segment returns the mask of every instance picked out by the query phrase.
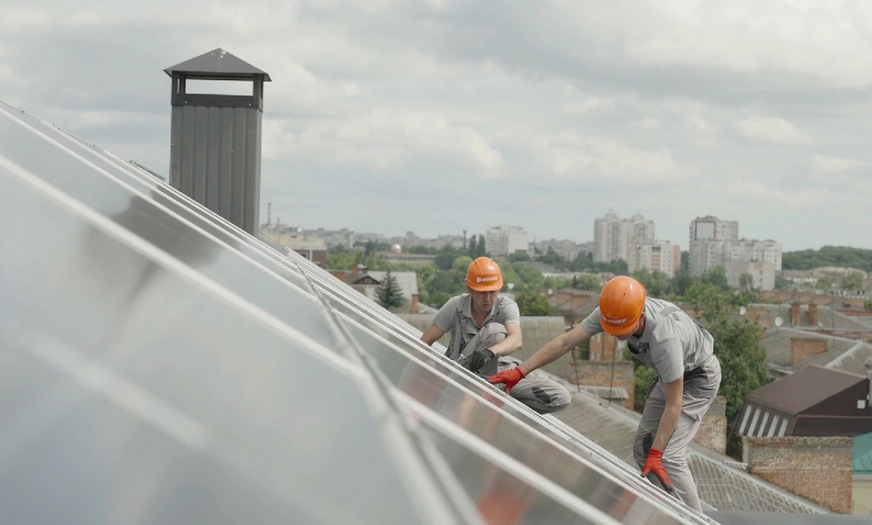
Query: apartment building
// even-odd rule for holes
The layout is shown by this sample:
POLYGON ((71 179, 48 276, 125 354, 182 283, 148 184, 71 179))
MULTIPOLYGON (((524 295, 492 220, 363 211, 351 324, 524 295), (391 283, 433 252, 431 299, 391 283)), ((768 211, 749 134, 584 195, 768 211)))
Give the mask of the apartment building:
POLYGON ((728 283, 736 287, 744 273, 751 275, 755 288, 770 290, 774 287, 774 274, 782 269, 782 250, 779 242, 769 239, 765 240, 739 239, 739 221, 721 220, 712 216, 694 218, 690 225, 690 238, 689 251, 691 276, 701 276, 714 266, 722 266, 726 269, 728 283))
POLYGON ((529 236, 526 230, 519 226, 501 225, 488 228, 485 235, 486 245, 487 252, 493 256, 503 256, 512 254, 519 251, 527 252, 529 242, 529 236))
POLYGON ((632 273, 636 271, 646 269, 652 272, 661 272, 671 278, 677 274, 681 267, 681 251, 679 246, 668 241, 644 240, 635 244, 628 260, 628 272, 632 273))
POLYGON ((594 225, 594 248, 593 253, 595 262, 610 262, 616 260, 623 260, 629 262, 637 243, 655 240, 655 225, 653 221, 644 219, 641 214, 637 214, 629 219, 621 219, 611 211, 602 218, 596 219, 594 225))

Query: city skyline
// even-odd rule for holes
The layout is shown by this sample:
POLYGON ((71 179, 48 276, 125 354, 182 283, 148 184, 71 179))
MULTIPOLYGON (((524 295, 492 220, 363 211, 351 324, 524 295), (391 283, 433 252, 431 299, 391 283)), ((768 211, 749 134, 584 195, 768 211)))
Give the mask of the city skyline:
POLYGON ((872 190, 872 4, 835 1, 809 8, 801 3, 741 1, 690 6, 680 2, 582 2, 498 3, 491 0, 383 0, 378 2, 253 0, 243 6, 228 2, 166 2, 96 4, 82 0, 59 3, 8 0, 0 24, 0 101, 29 112, 89 143, 169 177, 171 82, 164 69, 220 47, 270 75, 264 94, 260 221, 265 223, 267 203, 283 222, 398 234, 411 230, 427 236, 485 229, 494 224, 521 224, 533 238, 590 240, 593 221, 610 210, 623 217, 639 212, 657 224, 657 238, 686 246, 686 226, 697 216, 711 215, 742 223, 741 237, 777 240, 787 252, 832 245, 871 248, 872 214, 863 213, 872 190))

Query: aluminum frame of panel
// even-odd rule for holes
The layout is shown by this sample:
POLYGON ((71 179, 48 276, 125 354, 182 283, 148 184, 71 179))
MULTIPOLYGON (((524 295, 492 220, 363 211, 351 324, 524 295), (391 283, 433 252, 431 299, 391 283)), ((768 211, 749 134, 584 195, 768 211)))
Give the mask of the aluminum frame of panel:
MULTIPOLYGON (((378 328, 382 334, 376 336, 395 349, 403 347, 397 355, 422 353, 433 359, 433 377, 460 385, 475 397, 493 392, 493 387, 483 385, 453 363, 424 347, 416 338, 420 335, 409 325, 401 321, 356 292, 336 281, 322 270, 300 257, 282 257, 255 239, 241 235, 237 229, 182 195, 154 179, 143 170, 136 169, 108 154, 87 146, 76 139, 65 135, 60 139, 89 149, 87 163, 128 188, 138 187, 139 192, 148 192, 149 204, 162 203, 148 209, 155 213, 166 213, 185 218, 173 224, 197 223, 201 235, 222 240, 222 252, 237 250, 245 253, 251 266, 266 268, 279 274, 301 293, 316 295, 330 317, 350 315, 378 328), (225 242, 228 238, 237 242, 225 242)), ((612 459, 603 456, 587 443, 579 443, 576 437, 570 437, 557 425, 547 422, 524 406, 504 396, 497 404, 505 403, 504 409, 497 410, 493 401, 488 410, 506 411, 517 425, 528 425, 535 429, 573 449, 575 454, 585 454, 602 462, 598 468, 615 469, 619 484, 628 482, 630 478, 623 463, 608 463, 612 459)), ((425 437, 418 436, 413 440, 423 449, 431 450, 434 428, 451 428, 452 420, 437 412, 437 419, 431 421, 425 437)), ((469 438, 467 432, 458 430, 446 432, 450 439, 459 442, 469 438)), ((493 456, 500 448, 480 441, 481 454, 493 456)), ((667 503, 662 511, 668 522, 681 513, 667 503)), ((652 490, 640 486, 636 475, 628 485, 630 492, 652 490)), ((351 346, 353 351, 363 354, 360 342, 353 336, 350 341, 340 341, 351 346)), ((510 458, 509 465, 518 468, 517 462, 508 455, 497 454, 493 457, 510 458)), ((260 307, 264 299, 259 296, 252 302, 260 307)), ((380 376, 384 370, 370 369, 370 373, 380 376)), ((463 506, 463 501, 454 501, 459 508, 463 506)), ((233 283, 222 282, 221 285, 232 287, 233 283)), ((404 407, 409 401, 401 397, 404 407)), ((381 367, 388 366, 382 360, 381 367)), ((432 470, 434 458, 429 465, 432 470)), ((521 469, 529 468, 521 464, 521 469)))
POLYGON ((233 514, 201 512, 169 491, 191 487, 224 499, 216 505, 250 513, 253 521, 274 522, 298 514, 317 522, 397 523, 434 521, 426 503, 439 493, 419 494, 427 472, 379 400, 368 376, 303 334, 272 317, 105 218, 0 158, 0 201, 5 212, 42 232, 38 239, 9 221, 0 226, 2 245, 7 248, 0 272, 6 314, 3 320, 4 373, 20 379, 5 401, 7 418, 1 435, 18 445, 18 453, 6 456, 4 485, 12 487, 29 473, 38 477, 4 494, 6 512, 33 520, 99 522, 117 522, 117 512, 138 512, 138 523, 155 523, 183 515, 207 522, 232 522, 233 514), (76 479, 101 479, 106 490, 77 492, 77 497, 40 505, 32 500, 55 493, 31 492, 49 474, 60 475, 60 490, 76 479), (135 485, 141 473, 126 462, 149 449, 160 478, 184 481, 184 488, 170 483, 148 486, 149 490, 119 493, 108 488, 135 485), (83 238, 100 237, 103 255, 122 264, 109 282, 101 270, 87 264, 91 254, 81 249, 83 238), (134 444, 142 423, 172 438, 153 449, 134 444), (319 412, 298 401, 326 383, 333 388, 322 397, 319 412), (43 287, 23 289, 15 283, 24 270, 40 275, 43 287), (78 462, 77 457, 93 458, 109 439, 121 448, 106 448, 100 464, 78 462), (191 331, 192 322, 208 327, 214 324, 231 329, 191 331), (139 286, 139 276, 146 271, 156 276, 145 286, 139 286), (50 247, 59 258, 40 257, 39 247, 50 247), (175 315, 164 315, 167 298, 179 309, 175 315), (371 503, 406 494, 389 507, 371 503), (230 485, 209 491, 225 481, 230 485))

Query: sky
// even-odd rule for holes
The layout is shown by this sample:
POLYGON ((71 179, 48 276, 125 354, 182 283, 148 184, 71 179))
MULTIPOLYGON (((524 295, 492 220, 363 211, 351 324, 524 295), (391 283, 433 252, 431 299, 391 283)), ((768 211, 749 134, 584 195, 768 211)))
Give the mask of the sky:
POLYGON ((690 221, 708 215, 739 222, 740 238, 777 240, 785 252, 826 246, 872 247, 872 2, 739 0, 728 2, 680 0, 371 0, 120 2, 85 0, 4 0, 0 26, 0 99, 110 152, 169 177, 171 80, 163 70, 219 47, 267 73, 262 129, 261 217, 293 226, 428 237, 484 233, 489 226, 523 226, 532 239, 593 240, 594 220, 612 212, 625 219, 637 214, 655 222, 657 238, 687 247, 690 221))

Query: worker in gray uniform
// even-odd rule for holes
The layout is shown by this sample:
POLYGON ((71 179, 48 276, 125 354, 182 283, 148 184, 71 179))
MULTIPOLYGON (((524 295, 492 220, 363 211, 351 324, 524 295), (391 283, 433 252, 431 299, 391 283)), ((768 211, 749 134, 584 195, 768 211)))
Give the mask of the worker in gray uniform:
POLYGON ((717 394, 721 379, 720 363, 714 354, 714 341, 711 334, 677 306, 667 301, 648 297, 643 284, 629 277, 619 276, 607 281, 602 290, 598 307, 576 327, 547 343, 517 368, 499 372, 489 380, 494 383, 505 383, 508 392, 529 373, 561 356, 596 334, 604 331, 626 341, 630 351, 637 359, 653 368, 658 375, 648 395, 634 441, 634 458, 642 470, 642 474, 675 495, 691 508, 702 511, 698 492, 687 462, 687 448, 700 427, 702 419, 717 394))
MULTIPOLYGON (((522 334, 518 304, 508 296, 499 295, 504 283, 500 268, 496 262, 487 257, 479 257, 469 265, 466 277, 468 293, 450 298, 438 312, 433 322, 421 336, 421 340, 429 346, 447 333, 451 334, 446 356, 461 363, 472 372, 488 377, 500 371, 516 367, 521 361, 509 356, 522 347, 522 334)), ((540 413, 551 413, 565 408, 572 399, 568 388, 538 372, 521 381, 510 395, 540 413)))

